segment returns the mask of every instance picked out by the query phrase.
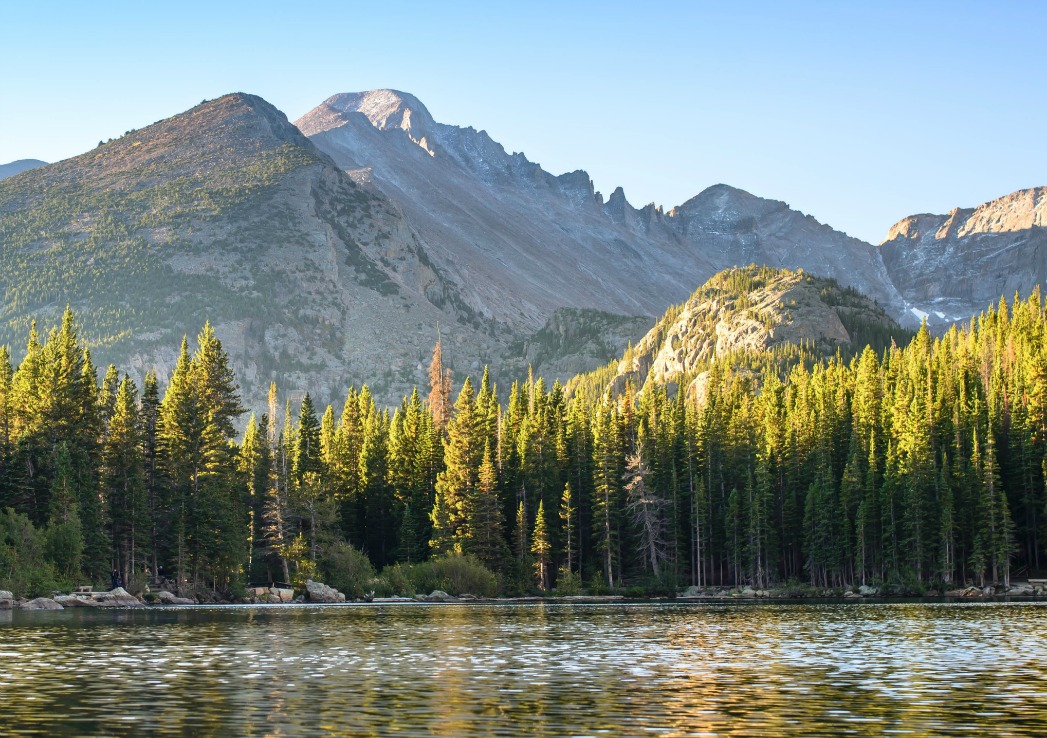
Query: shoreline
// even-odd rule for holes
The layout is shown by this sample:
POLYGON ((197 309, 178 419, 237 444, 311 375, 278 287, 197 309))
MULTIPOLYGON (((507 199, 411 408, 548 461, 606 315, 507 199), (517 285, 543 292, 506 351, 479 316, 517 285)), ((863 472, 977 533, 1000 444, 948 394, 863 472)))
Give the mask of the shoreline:
POLYGON ((63 610, 173 611, 182 610, 267 609, 273 610, 286 609, 350 607, 356 608, 402 606, 455 605, 476 606, 554 605, 558 606, 587 605, 747 605, 818 605, 959 604, 1047 603, 1047 594, 1003 594, 976 596, 935 595, 913 596, 788 596, 749 597, 725 595, 709 595, 669 597, 627 597, 623 595, 588 596, 584 595, 560 596, 497 597, 491 598, 466 596, 431 599, 427 596, 376 598, 369 600, 349 600, 342 602, 295 601, 289 602, 250 602, 176 603, 164 602, 132 604, 128 602, 103 606, 61 604, 52 600, 53 606, 40 606, 39 601, 47 598, 24 601, 12 601, 8 607, 0 608, 0 613, 15 612, 55 612, 63 610))

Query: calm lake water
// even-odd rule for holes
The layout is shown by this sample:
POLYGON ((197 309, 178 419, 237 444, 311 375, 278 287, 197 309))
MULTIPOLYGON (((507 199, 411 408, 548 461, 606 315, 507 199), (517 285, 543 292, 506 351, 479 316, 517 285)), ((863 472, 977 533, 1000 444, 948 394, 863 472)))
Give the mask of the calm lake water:
POLYGON ((849 604, 833 605, 741 604, 291 606, 0 614, 0 733, 7 735, 169 734, 275 736, 328 733, 358 735, 674 735, 947 734, 1044 735, 1047 731, 1047 604, 849 604))

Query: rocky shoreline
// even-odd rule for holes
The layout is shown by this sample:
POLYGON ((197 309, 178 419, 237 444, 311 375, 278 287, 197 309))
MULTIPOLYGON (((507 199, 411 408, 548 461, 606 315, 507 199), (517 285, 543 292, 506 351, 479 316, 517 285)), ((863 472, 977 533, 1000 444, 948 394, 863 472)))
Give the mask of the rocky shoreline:
POLYGON ((791 587, 756 589, 748 586, 731 588, 701 588, 692 586, 677 594, 676 599, 685 600, 781 599, 792 600, 815 599, 853 600, 872 599, 882 600, 899 599, 924 599, 936 601, 962 599, 985 599, 1022 597, 1035 598, 1047 597, 1047 582, 1040 583, 1038 579, 1036 584, 1028 582, 1015 583, 1009 586, 992 586, 980 587, 970 586, 935 592, 916 592, 863 585, 852 589, 821 589, 804 585, 791 587))
POLYGON ((469 594, 452 595, 438 589, 427 595, 384 597, 369 596, 353 600, 328 585, 310 580, 306 584, 306 593, 298 595, 291 588, 261 587, 249 589, 246 597, 238 601, 221 600, 209 601, 180 597, 169 591, 148 592, 140 599, 120 587, 106 592, 80 592, 28 599, 16 599, 10 591, 0 590, 0 610, 53 611, 71 608, 134 608, 205 605, 236 606, 247 604, 381 604, 434 603, 465 604, 559 603, 590 604, 636 601, 719 602, 773 600, 784 602, 801 602, 807 600, 839 602, 905 600, 930 602, 1036 600, 1047 599, 1047 586, 1020 583, 1007 587, 967 587, 931 594, 885 592, 876 587, 864 586, 848 591, 808 588, 706 588, 690 587, 672 597, 627 597, 622 595, 547 595, 512 597, 480 597, 469 594))

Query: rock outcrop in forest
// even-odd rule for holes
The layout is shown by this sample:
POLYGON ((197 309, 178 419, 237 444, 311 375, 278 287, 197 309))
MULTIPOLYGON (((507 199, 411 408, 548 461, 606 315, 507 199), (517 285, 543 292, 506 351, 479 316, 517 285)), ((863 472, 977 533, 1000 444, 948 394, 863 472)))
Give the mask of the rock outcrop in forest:
POLYGON ((852 288, 844 288, 835 280, 795 271, 753 266, 729 269, 714 276, 681 305, 671 307, 655 326, 616 363, 603 370, 574 379, 571 386, 592 396, 609 387, 614 395, 621 395, 629 385, 635 391, 654 385, 685 383, 687 392, 703 394, 710 368, 716 363, 750 368, 764 362, 783 362, 801 357, 828 358, 838 352, 849 355, 870 344, 881 350, 895 340, 900 344, 907 343, 913 333, 900 327, 877 303, 852 288))

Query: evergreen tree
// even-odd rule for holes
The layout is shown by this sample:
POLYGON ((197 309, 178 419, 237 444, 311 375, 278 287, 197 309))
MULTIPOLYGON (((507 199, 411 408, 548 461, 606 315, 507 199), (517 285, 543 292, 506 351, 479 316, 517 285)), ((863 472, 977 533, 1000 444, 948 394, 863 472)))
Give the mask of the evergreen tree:
POLYGON ((84 542, 76 495, 74 474, 67 444, 63 443, 56 449, 55 468, 55 477, 52 485, 51 506, 45 540, 46 557, 60 575, 68 580, 72 580, 80 575, 84 542))
POLYGON ((483 457, 479 470, 477 486, 466 502, 464 530, 462 534, 463 551, 474 555, 489 568, 496 571, 503 568, 509 553, 504 538, 504 521, 497 486, 497 475, 493 459, 489 440, 485 445, 483 457))
POLYGON ((596 550, 600 555, 604 576, 610 588, 615 585, 619 559, 619 505, 621 470, 621 439, 617 414, 614 407, 603 406, 597 409, 593 425, 593 470, 594 487, 593 514, 593 536, 596 550))
POLYGON ((577 512, 570 482, 565 484, 559 510, 564 543, 563 549, 564 557, 564 571, 569 574, 574 572, 575 553, 576 549, 577 512))
POLYGON ((146 491, 144 447, 136 384, 126 374, 117 389, 102 450, 102 493, 107 502, 113 567, 120 572, 123 581, 128 582, 144 568, 148 559, 148 549, 150 529, 146 491))
POLYGON ((455 405, 454 415, 448 424, 444 444, 444 456, 445 468, 439 474, 436 484, 436 503, 432 519, 433 527, 433 538, 430 545, 435 552, 444 553, 451 550, 461 553, 469 546, 462 543, 468 537, 468 529, 465 524, 469 501, 477 492, 479 484, 479 469, 483 460, 482 430, 474 403, 475 396, 470 379, 466 378, 455 405))
POLYGON ((552 551, 545 515, 543 502, 539 500, 531 542, 530 550, 534 557, 535 570, 539 588, 544 591, 550 589, 550 567, 552 551))

